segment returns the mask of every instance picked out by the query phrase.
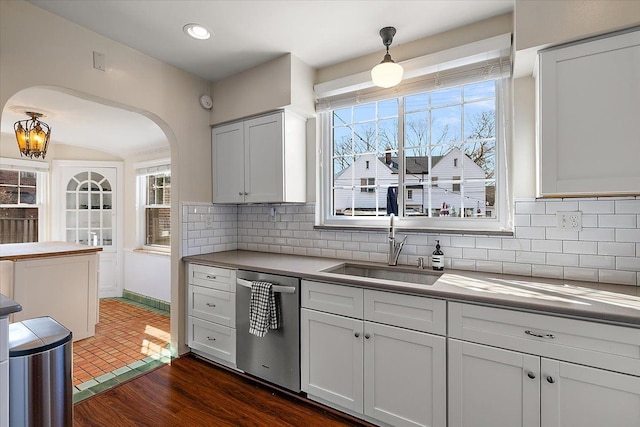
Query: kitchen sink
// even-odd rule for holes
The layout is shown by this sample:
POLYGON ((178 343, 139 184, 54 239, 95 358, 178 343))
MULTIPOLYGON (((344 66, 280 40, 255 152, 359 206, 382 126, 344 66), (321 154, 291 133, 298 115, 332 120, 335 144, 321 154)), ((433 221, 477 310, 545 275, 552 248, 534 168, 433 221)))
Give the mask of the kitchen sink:
POLYGON ((426 270, 412 270, 408 267, 392 267, 365 265, 346 263, 327 269, 323 270, 323 272, 343 275, 386 280, 431 286, 437 281, 442 273, 426 270))

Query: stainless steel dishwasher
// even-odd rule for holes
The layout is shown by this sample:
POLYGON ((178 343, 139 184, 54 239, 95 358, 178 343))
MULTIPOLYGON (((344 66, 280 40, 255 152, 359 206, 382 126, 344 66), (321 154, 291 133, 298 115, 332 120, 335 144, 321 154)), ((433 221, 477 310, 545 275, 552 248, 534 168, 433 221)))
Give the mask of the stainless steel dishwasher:
POLYGON ((300 392, 300 279, 292 277, 281 276, 242 270, 237 270, 236 299, 236 331, 237 337, 236 360, 237 368, 245 372, 295 392, 300 392), (261 338, 249 333, 249 313, 251 289, 251 282, 257 280, 272 283, 280 305, 280 324, 278 329, 269 331, 265 336, 261 338))

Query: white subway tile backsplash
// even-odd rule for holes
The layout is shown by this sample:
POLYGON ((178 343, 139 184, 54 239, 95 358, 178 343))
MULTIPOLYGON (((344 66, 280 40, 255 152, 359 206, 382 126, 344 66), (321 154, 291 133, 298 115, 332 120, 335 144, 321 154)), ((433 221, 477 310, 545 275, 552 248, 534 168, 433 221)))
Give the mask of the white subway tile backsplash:
POLYGON ((615 268, 617 270, 629 271, 633 271, 640 272, 640 257, 615 257, 616 261, 615 268))
POLYGON ((515 255, 515 259, 517 263, 536 264, 545 264, 546 258, 546 253, 540 252, 516 251, 515 255))
POLYGON ((598 243, 598 254, 601 255, 628 256, 634 256, 636 253, 636 245, 633 243, 599 242, 598 243))
POLYGON ((509 274, 527 276, 532 276, 532 265, 530 264, 521 263, 503 262, 503 274, 509 274))
POLYGON ((542 252, 561 253, 563 250, 563 246, 562 241, 550 240, 531 240, 531 251, 538 252, 542 252))
POLYGON ((467 259, 482 260, 487 260, 487 249, 486 249, 485 249, 463 248, 463 258, 467 259))
POLYGON ((640 197, 635 199, 617 200, 615 202, 615 214, 636 214, 640 213, 640 197))
POLYGON ((640 228, 630 229, 625 228, 623 229, 615 229, 615 242, 631 242, 636 243, 640 242, 640 228))
POLYGON ((575 231, 559 230, 555 228, 546 228, 546 239, 553 240, 560 240, 564 241, 569 240, 579 240, 579 232, 575 231))
POLYGON ((487 249, 502 249, 502 242, 500 238, 496 237, 491 237, 487 238, 477 237, 476 240, 476 248, 487 249))
MULTIPOLYGON (((476 261, 474 260, 460 259, 451 259, 451 267, 449 268, 464 270, 475 270, 476 268, 476 261)), ((445 260, 446 262, 446 257, 445 260)))
POLYGON ((531 251, 531 240, 527 239, 506 238, 502 238, 502 249, 507 250, 512 250, 531 251))
POLYGON ((536 277, 542 277, 551 278, 562 279, 564 275, 564 268, 559 266, 539 265, 532 265, 532 275, 536 277))
POLYGON ((503 270, 503 266, 501 262, 487 261, 478 260, 476 263, 476 270, 485 272, 502 274, 503 270))
POLYGON ((545 239, 545 227, 515 227, 515 235, 517 238, 534 239, 545 239))
POLYGON ((609 283, 629 285, 637 285, 637 273, 628 271, 610 270, 601 269, 599 272, 599 282, 609 283))
POLYGON ((517 202, 515 205, 515 214, 546 214, 546 203, 539 201, 524 201, 522 202, 517 202))
POLYGON ((583 214, 613 214, 615 211, 615 202, 611 200, 589 200, 585 201, 579 201, 579 210, 583 212, 583 214))
POLYGON ((531 215, 530 225, 534 227, 557 227, 557 219, 555 214, 553 215, 531 215))
MULTIPOLYGON (((450 246, 466 248, 475 248, 475 237, 459 236, 452 236, 450 240, 450 246)), ((441 245, 442 247, 442 242, 441 245)))
POLYGON ((579 236, 579 240, 584 241, 613 241, 615 238, 615 233, 614 229, 604 228, 589 228, 578 232, 579 236))
POLYGON ((515 262, 515 251, 509 250, 494 250, 490 249, 487 254, 488 260, 495 261, 502 261, 511 262, 511 263, 515 262))
MULTIPOLYGON (((640 198, 591 198, 560 200, 518 199, 515 203, 515 237, 499 237, 480 235, 406 233, 399 229, 397 235, 401 238, 407 235, 407 242, 399 258, 399 264, 415 265, 418 255, 429 260, 438 239, 445 254, 446 268, 524 275, 640 285, 640 230, 640 198), (563 232, 556 229, 556 211, 582 210, 583 228, 581 232, 563 232)), ((195 255, 201 253, 238 249, 334 258, 348 260, 386 263, 388 246, 386 231, 314 230, 315 205, 310 203, 291 205, 253 205, 249 206, 190 204, 182 205, 182 255, 195 255), (205 229, 204 214, 214 214, 214 229, 205 229), (271 218, 269 213, 271 206, 276 208, 276 218, 271 218)))
POLYGON ((579 280, 593 282, 598 282, 598 270, 593 268, 566 267, 564 267, 564 279, 573 280, 579 280))
POLYGON ((563 244, 563 253, 584 254, 597 254, 597 242, 592 242, 570 241, 564 241, 563 244))
POLYGON ((580 255, 580 266, 583 267, 598 268, 611 269, 615 269, 616 258, 612 256, 594 255, 580 255))
POLYGON ((560 212, 575 211, 579 210, 579 202, 575 201, 547 200, 546 203, 546 214, 553 214, 554 218, 556 213, 560 211, 560 212))
POLYGON ((575 267, 579 266, 579 255, 573 254, 568 254, 554 253, 552 254, 547 254, 546 259, 546 264, 551 265, 571 267, 575 267))
POLYGON ((517 214, 515 215, 514 216, 514 226, 518 227, 519 226, 530 226, 531 224, 531 215, 529 214, 517 214))

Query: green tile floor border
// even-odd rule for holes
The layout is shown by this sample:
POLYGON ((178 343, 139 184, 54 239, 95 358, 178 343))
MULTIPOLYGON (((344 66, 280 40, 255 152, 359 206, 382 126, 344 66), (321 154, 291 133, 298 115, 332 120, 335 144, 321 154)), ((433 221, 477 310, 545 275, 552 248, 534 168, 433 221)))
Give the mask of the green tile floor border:
POLYGON ((159 310, 169 312, 170 310, 170 303, 165 301, 154 298, 144 295, 130 291, 125 289, 123 292, 123 298, 131 300, 159 310))
POLYGON ((156 354, 149 356, 96 378, 90 380, 74 387, 73 393, 73 398, 74 404, 92 396, 143 374, 164 364, 169 364, 172 359, 170 355, 170 351, 167 347, 160 354, 156 354))

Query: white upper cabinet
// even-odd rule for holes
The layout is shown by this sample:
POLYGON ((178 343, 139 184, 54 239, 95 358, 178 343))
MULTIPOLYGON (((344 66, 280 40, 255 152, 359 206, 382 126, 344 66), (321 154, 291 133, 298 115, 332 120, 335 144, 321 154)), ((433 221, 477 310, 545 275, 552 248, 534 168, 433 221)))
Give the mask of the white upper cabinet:
POLYGON ((542 51, 539 55, 538 94, 539 133, 538 138, 538 192, 540 196, 621 195, 640 193, 640 29, 613 36, 599 38, 542 51))
POLYGON ((306 120, 287 111, 278 112, 212 128, 212 154, 214 203, 259 203, 304 202, 306 193, 306 120))

